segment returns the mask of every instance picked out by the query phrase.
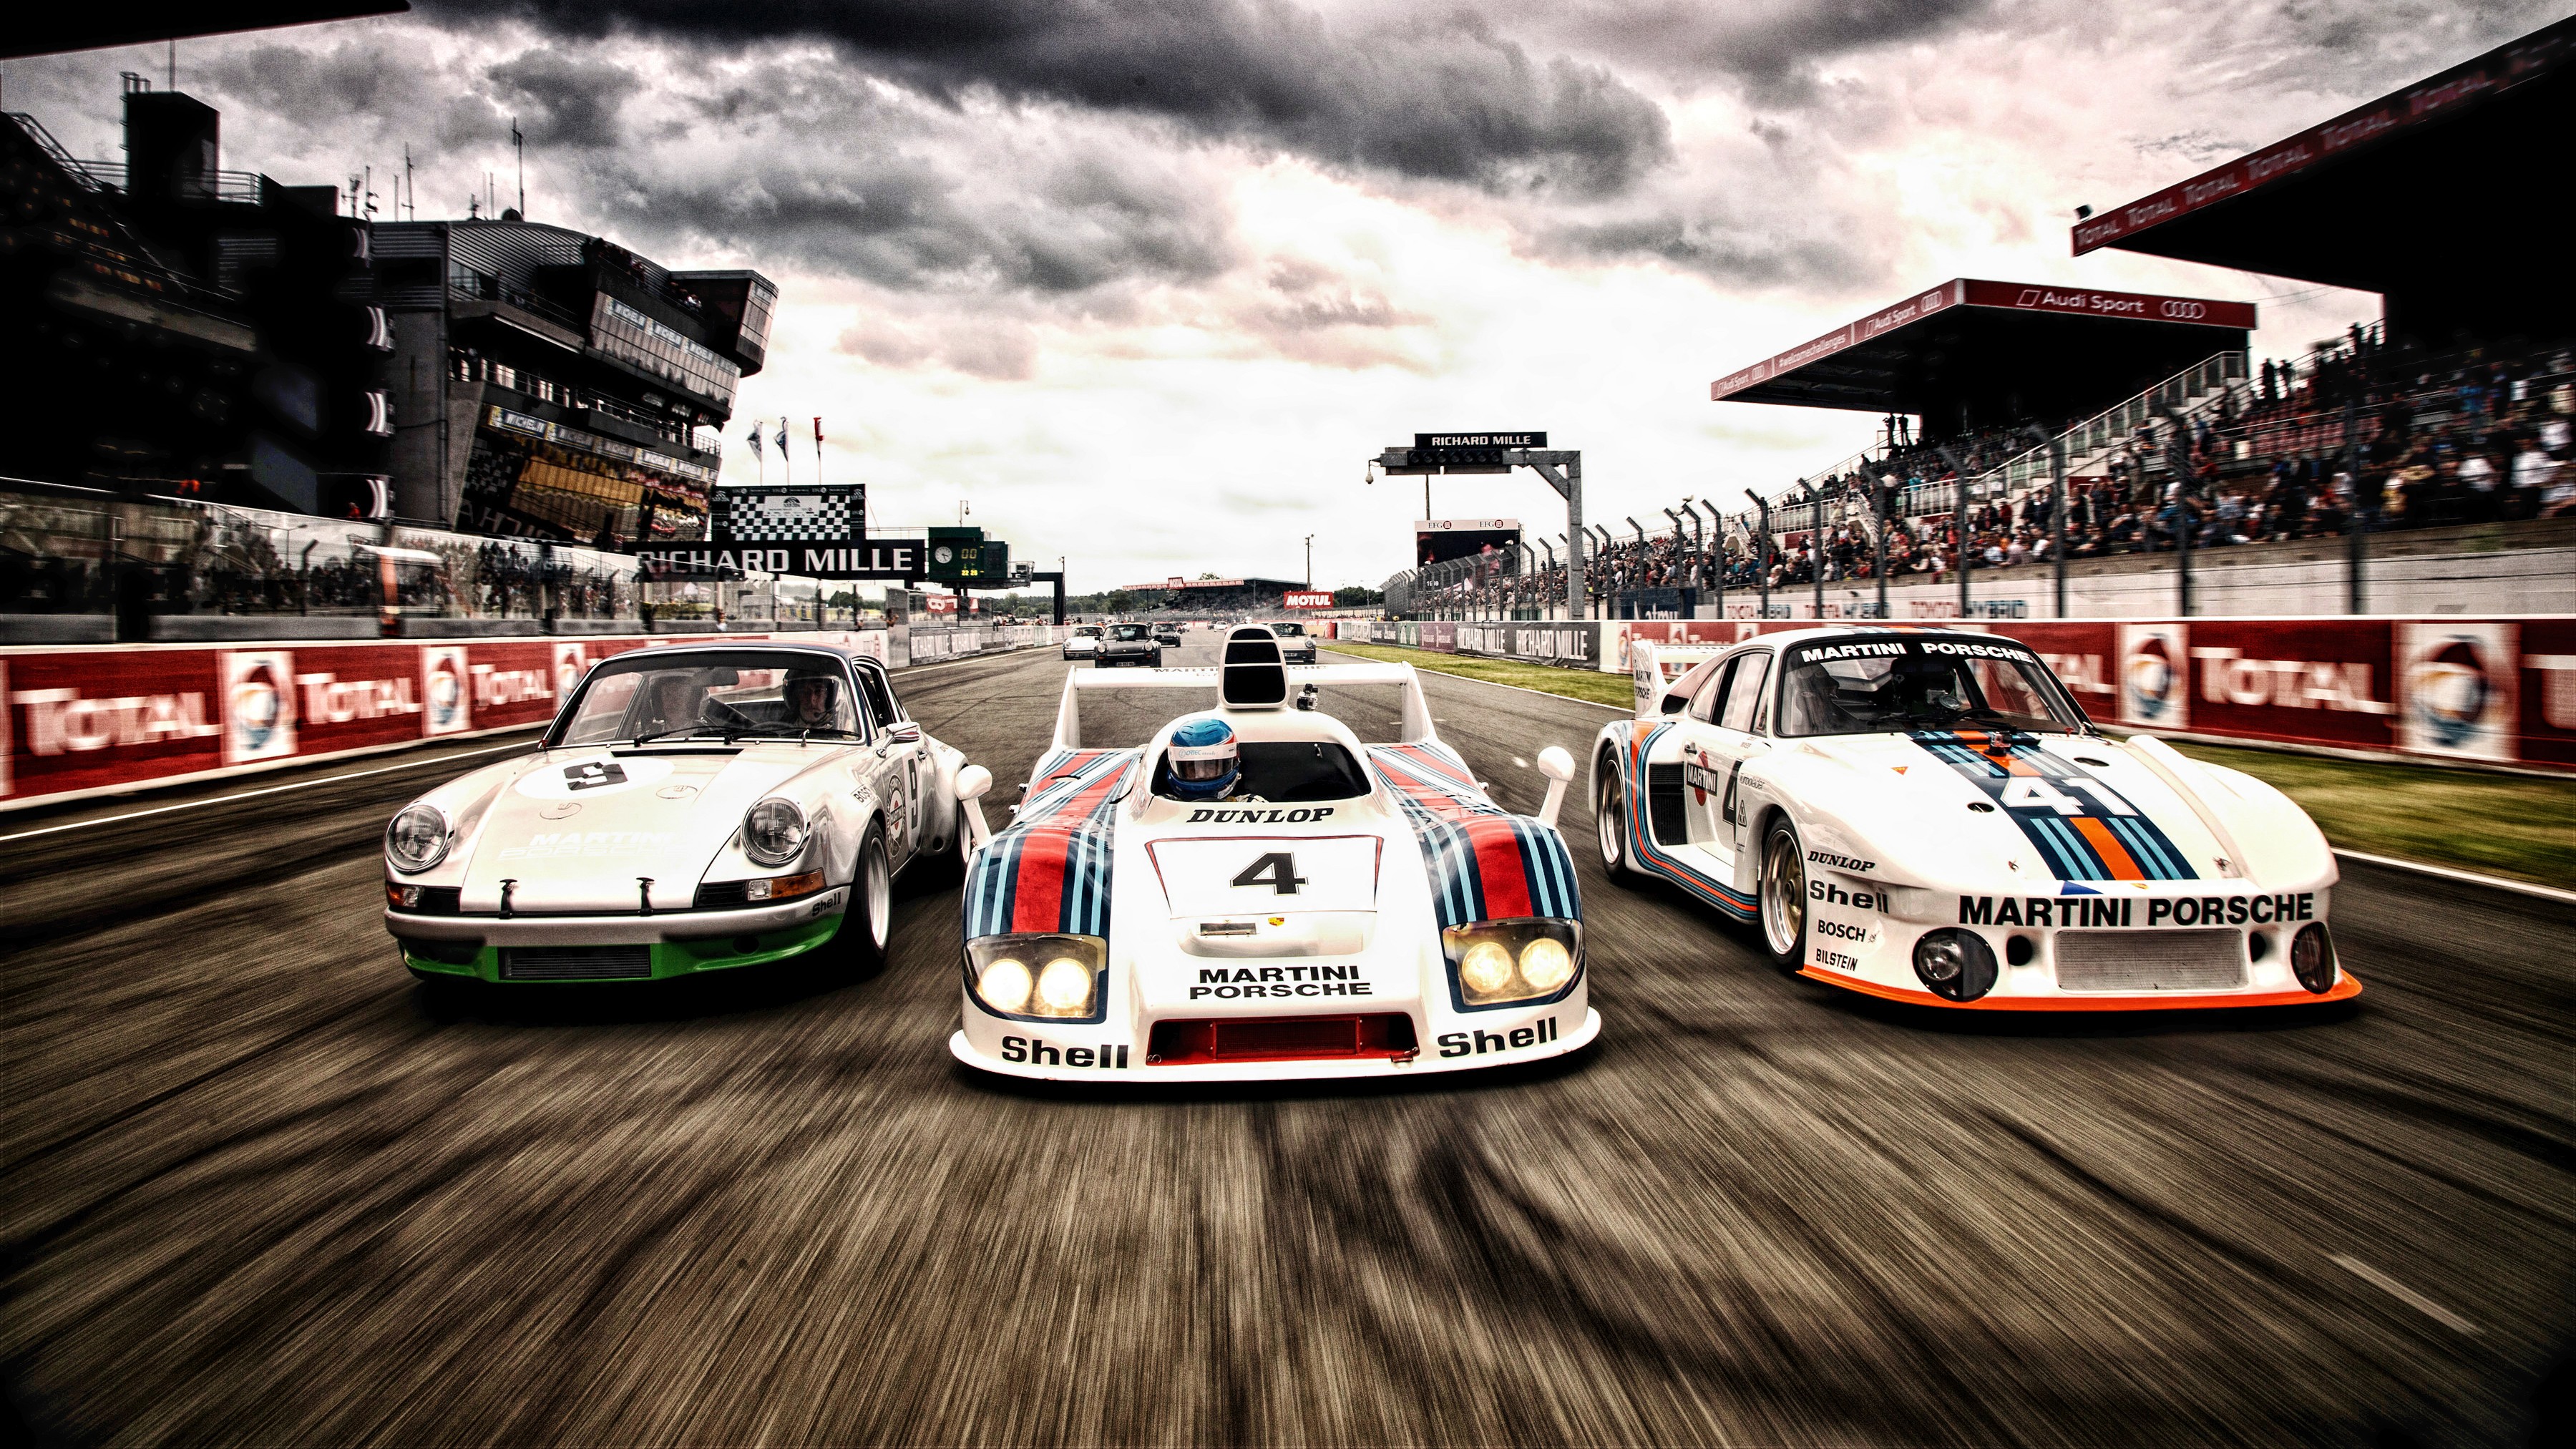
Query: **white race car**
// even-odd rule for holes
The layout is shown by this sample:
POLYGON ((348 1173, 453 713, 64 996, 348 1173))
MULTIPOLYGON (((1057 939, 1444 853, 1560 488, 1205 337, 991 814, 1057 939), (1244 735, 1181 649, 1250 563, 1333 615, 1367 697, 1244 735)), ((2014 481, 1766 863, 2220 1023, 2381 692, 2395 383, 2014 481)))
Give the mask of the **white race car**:
POLYGON ((1410 665, 1287 668, 1268 629, 1234 629, 1221 666, 1142 673, 1069 671, 1053 747, 1037 766, 1015 820, 974 857, 964 889, 963 1027, 950 1040, 953 1054, 972 1067, 1015 1076, 1101 1082, 1390 1077, 1528 1062, 1576 1050, 1594 1038, 1575 872, 1553 820, 1574 763, 1563 749, 1541 751, 1539 767, 1551 782, 1538 817, 1513 816, 1493 803, 1457 754, 1438 738, 1410 665), (1166 751, 1177 726, 1213 716, 1231 725, 1239 742, 1241 781, 1224 799, 1174 799, 1166 751), (1346 722, 1314 707, 1316 688, 1391 696, 1392 743, 1366 745, 1346 722), (1085 698, 1152 709, 1141 748, 1086 747, 1085 698), (1157 725, 1162 705, 1175 699, 1207 705, 1157 725))
POLYGON ((1102 627, 1097 625, 1083 625, 1075 627, 1063 642, 1061 656, 1064 660, 1087 659, 1095 657, 1100 647, 1102 636, 1102 627))
POLYGON ((415 976, 430 984, 669 979, 814 954, 861 974, 884 962, 892 877, 910 866, 961 861, 982 828, 978 799, 990 776, 906 718, 881 662, 816 645, 725 644, 646 648, 607 658, 583 678, 536 749, 481 768, 426 794, 396 814, 385 836, 385 923, 415 976))
POLYGON ((1763 948, 1781 969, 1883 998, 1946 1007, 2061 1011, 2280 1005, 2349 999, 2363 988, 2339 967, 2326 916, 2338 869, 2322 835, 2296 803, 2251 776, 2190 760, 2148 735, 2116 742, 2097 732, 2035 651, 2015 640, 1962 630, 1832 626, 1778 633, 1716 651, 1668 681, 1651 645, 1635 645, 1638 715, 1602 730, 1592 759, 1597 841, 1609 874, 1661 877, 1734 918, 1758 921, 1763 948))

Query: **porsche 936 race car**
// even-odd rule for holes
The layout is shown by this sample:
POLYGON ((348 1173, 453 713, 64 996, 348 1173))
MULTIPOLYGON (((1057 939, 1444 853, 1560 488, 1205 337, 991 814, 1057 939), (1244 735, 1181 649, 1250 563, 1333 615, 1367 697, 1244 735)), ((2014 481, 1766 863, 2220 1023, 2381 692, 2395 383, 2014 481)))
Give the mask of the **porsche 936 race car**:
POLYGON ((1574 764, 1560 747, 1542 752, 1538 766, 1551 782, 1537 817, 1513 815, 1493 802, 1458 755, 1438 737, 1410 665, 1287 667, 1269 629, 1233 629, 1219 667, 1112 673, 1069 671, 1052 746, 1035 768, 1016 818, 974 857, 964 888, 963 1020, 951 1052, 973 1068, 1024 1077, 1125 1082, 1381 1077, 1529 1062, 1580 1049, 1600 1028, 1588 1001, 1580 907, 1572 861, 1552 823, 1574 764), (1176 736, 1223 735, 1240 770, 1220 795, 1191 799, 1176 781, 1176 736), (1370 744, 1315 701, 1317 688, 1397 697, 1387 743, 1370 744), (1141 747, 1087 744, 1082 705, 1159 687, 1160 701, 1137 693, 1141 747), (1202 704, 1156 726, 1164 701, 1202 704))
POLYGON ((818 645, 729 644, 647 648, 611 657, 589 670, 534 750, 481 768, 426 794, 397 813, 384 836, 386 924, 414 976, 435 984, 662 979, 811 955, 861 974, 883 963, 893 878, 902 870, 960 863, 982 825, 978 798, 990 777, 907 718, 881 662, 818 645))
POLYGON ((2338 965, 2327 913, 2338 870, 2321 832, 2289 798, 2247 774, 2193 761, 2150 735, 2115 741, 2098 732, 2035 651, 2009 638, 1961 630, 1829 626, 1774 634, 1715 650, 1669 681, 1652 645, 1636 645, 1637 716, 1603 729, 1591 760, 1598 849, 1612 878, 1660 877, 1730 917, 1757 923, 1761 945, 1779 969, 1875 996, 1947 1008, 2067 1010, 2281 1005, 2349 999, 2363 988, 2338 965))

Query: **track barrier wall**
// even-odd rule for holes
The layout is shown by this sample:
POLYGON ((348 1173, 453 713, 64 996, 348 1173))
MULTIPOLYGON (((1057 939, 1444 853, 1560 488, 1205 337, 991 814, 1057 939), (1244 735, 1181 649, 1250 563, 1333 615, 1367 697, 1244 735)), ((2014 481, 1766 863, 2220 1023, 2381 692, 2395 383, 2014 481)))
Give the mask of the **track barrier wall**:
MULTIPOLYGON (((2039 651, 2089 714, 2105 724, 2166 734, 2352 751, 2392 757, 2576 771, 2576 615, 2466 617, 2445 615, 1966 622, 1942 625, 2013 637, 2039 651)), ((1815 627, 1810 621, 1584 621, 1537 624, 1370 622, 1337 630, 1337 637, 1620 673, 1637 672, 1636 643, 1673 647, 1730 644, 1768 632, 1815 627)))
POLYGON ((544 724, 591 664, 632 650, 738 642, 822 643, 848 648, 896 667, 1054 642, 1059 632, 1048 626, 895 627, 860 630, 497 639, 265 643, 252 648, 169 645, 67 646, 0 649, 0 810, 396 748, 426 740, 480 735, 544 724))

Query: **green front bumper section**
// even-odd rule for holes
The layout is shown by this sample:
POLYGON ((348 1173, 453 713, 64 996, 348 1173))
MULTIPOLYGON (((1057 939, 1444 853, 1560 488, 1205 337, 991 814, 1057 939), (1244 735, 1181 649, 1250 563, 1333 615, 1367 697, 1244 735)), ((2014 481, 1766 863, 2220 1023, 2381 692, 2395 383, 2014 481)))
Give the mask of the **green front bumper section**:
MULTIPOLYGON (((742 950, 739 937, 656 943, 649 946, 652 981, 777 962, 808 952, 830 940, 845 918, 837 913, 788 929, 752 936, 752 949, 742 950)), ((416 971, 515 987, 581 985, 649 979, 642 977, 618 977, 583 980, 505 980, 500 974, 501 947, 486 945, 448 960, 419 954, 418 948, 431 943, 397 941, 404 963, 416 971)))

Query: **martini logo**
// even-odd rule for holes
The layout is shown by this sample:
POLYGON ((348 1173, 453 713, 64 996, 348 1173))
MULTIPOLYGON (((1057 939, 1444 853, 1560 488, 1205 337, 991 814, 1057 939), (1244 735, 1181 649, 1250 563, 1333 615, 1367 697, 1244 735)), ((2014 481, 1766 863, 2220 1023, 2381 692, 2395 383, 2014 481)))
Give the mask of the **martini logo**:
POLYGON ((2189 704, 2187 682, 2187 626, 2176 624, 2122 625, 2119 718, 2131 724, 2177 730, 2189 727, 2189 704))
POLYGON ((2510 725, 2515 713, 2512 680, 2494 665, 2517 657, 2512 625, 2501 623, 2427 623, 2404 624, 2404 744, 2409 748, 2431 752, 2497 758, 2510 757, 2510 725))
POLYGON ((236 651, 225 654, 224 758, 227 765, 294 755, 296 749, 291 655, 283 651, 236 651))
POLYGON ((465 648, 455 646, 423 647, 424 708, 424 732, 432 736, 455 733, 468 728, 470 721, 469 682, 465 648))

